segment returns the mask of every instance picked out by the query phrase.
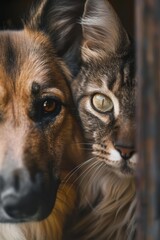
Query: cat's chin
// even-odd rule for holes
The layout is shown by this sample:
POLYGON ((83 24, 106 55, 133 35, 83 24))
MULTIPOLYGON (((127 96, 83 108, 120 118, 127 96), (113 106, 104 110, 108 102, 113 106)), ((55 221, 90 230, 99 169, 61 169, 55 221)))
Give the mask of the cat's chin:
POLYGON ((119 171, 121 176, 126 177, 133 177, 135 174, 135 169, 134 169, 130 167, 126 164, 123 164, 119 170, 121 171, 119 171))
POLYGON ((110 155, 106 162, 106 163, 112 170, 117 175, 121 176, 122 177, 133 177, 135 174, 137 162, 138 157, 137 154, 134 154, 130 159, 126 160, 122 159, 122 158, 118 152, 114 150, 112 150, 110 155))
POLYGON ((111 163, 111 161, 106 161, 106 164, 109 169, 113 172, 120 177, 123 177, 130 178, 135 176, 136 166, 137 165, 135 159, 137 159, 137 155, 136 158, 134 156, 134 163, 132 160, 133 158, 130 159, 126 161, 126 160, 121 159, 117 161, 114 162, 113 159, 111 163))
POLYGON ((112 172, 121 178, 133 178, 135 175, 135 169, 131 168, 128 166, 124 164, 125 165, 120 166, 122 167, 117 168, 109 166, 109 167, 112 171, 112 172))

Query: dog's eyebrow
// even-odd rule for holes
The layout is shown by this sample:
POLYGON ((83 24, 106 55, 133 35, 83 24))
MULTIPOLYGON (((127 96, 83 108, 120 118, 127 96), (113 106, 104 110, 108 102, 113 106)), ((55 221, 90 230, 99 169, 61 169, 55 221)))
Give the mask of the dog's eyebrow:
POLYGON ((37 95, 40 91, 40 87, 41 88, 39 84, 37 82, 33 82, 32 84, 31 91, 33 95, 37 95))
POLYGON ((46 89, 51 88, 54 86, 55 87, 53 83, 53 79, 50 80, 49 78, 47 81, 44 81, 40 83, 36 81, 33 81, 31 87, 31 93, 32 95, 36 95, 40 94, 40 92, 46 89))
POLYGON ((5 41, 6 41, 5 44, 6 47, 4 48, 6 49, 5 54, 5 66, 8 73, 10 73, 14 71, 15 68, 16 70, 17 60, 17 54, 14 46, 10 38, 8 37, 10 36, 8 36, 5 41))

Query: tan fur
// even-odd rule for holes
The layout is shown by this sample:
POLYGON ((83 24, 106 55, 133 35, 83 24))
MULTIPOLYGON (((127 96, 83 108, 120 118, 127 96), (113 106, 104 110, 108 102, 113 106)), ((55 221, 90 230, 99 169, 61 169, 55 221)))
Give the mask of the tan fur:
MULTIPOLYGON (((32 179, 36 182, 37 173, 42 173, 40 180, 43 184, 40 186, 41 198, 46 198, 33 215, 24 216, 21 209, 22 215, 17 219, 9 215, 1 201, 0 202, 0 240, 60 240, 63 226, 67 219, 69 214, 75 205, 76 191, 72 181, 65 183, 62 182, 56 195, 57 188, 52 189, 54 178, 63 180, 68 173, 84 159, 84 153, 79 143, 83 141, 82 132, 74 112, 74 106, 71 93, 67 83, 71 78, 71 74, 67 67, 57 55, 54 45, 51 40, 49 26, 42 24, 44 16, 48 16, 46 5, 53 2, 42 0, 32 12, 30 18, 21 31, 1 31, 0 34, 0 106, 0 175, 5 184, 0 191, 0 198, 2 201, 2 194, 6 194, 7 184, 11 187, 7 189, 14 191, 13 193, 27 190, 28 185, 21 186, 22 190, 16 184, 16 175, 19 170, 25 169, 29 183, 33 184, 32 179), (46 112, 42 118, 40 110, 43 105, 39 104, 46 97, 56 98, 61 104, 61 108, 56 116, 52 116, 46 119, 46 112), (43 206, 46 210, 47 206, 53 205, 48 209, 53 209, 45 215, 39 215, 43 206), (56 202, 51 204, 51 200, 55 200, 50 195, 53 189, 55 190, 56 202), (9 180, 11 176, 14 181, 11 186, 9 180), (35 83, 39 90, 33 89, 35 83)), ((23 178, 18 175, 18 185, 21 185, 23 178)), ((30 200, 26 206, 28 208, 34 203, 30 200)))

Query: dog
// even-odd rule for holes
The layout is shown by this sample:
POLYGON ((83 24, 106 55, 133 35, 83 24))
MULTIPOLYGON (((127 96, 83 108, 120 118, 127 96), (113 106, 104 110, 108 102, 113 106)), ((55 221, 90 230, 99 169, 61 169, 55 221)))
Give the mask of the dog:
POLYGON ((37 2, 31 10, 22 30, 14 31, 5 30, 0 32, 0 143, 0 239, 7 240, 54 240, 61 239, 61 233, 62 227, 67 215, 74 206, 75 194, 74 184, 69 182, 59 185, 60 179, 62 179, 75 167, 84 160, 84 154, 78 142, 82 142, 82 131, 76 116, 71 93, 67 82, 73 77, 65 64, 60 58, 59 52, 64 48, 67 57, 67 46, 61 46, 60 41, 53 41, 57 38, 52 30, 52 15, 50 11, 53 7, 56 1, 46 0, 42 0, 37 2))

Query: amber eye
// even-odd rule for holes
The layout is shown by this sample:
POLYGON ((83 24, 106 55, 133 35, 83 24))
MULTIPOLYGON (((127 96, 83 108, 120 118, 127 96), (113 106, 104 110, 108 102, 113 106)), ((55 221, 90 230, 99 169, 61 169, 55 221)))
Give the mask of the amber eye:
POLYGON ((101 113, 105 113, 110 111, 112 110, 114 105, 113 104, 112 100, 108 97, 102 94, 98 93, 94 94, 96 95, 93 95, 92 99, 91 103, 92 101, 92 105, 95 110, 101 113))
POLYGON ((45 113, 49 113, 54 112, 54 111, 56 108, 56 104, 55 100, 51 99, 47 99, 49 100, 45 100, 43 104, 43 110, 45 113))
POLYGON ((56 117, 56 116, 60 114, 62 107, 63 107, 67 106, 63 103, 62 103, 60 99, 54 96, 47 96, 45 97, 40 99, 36 99, 33 103, 33 107, 29 113, 30 116, 34 121, 42 123, 42 122, 46 122, 53 121, 56 117))

